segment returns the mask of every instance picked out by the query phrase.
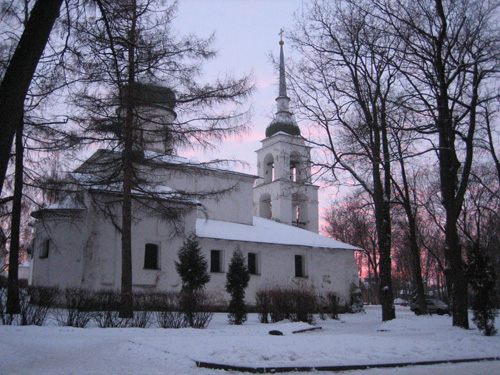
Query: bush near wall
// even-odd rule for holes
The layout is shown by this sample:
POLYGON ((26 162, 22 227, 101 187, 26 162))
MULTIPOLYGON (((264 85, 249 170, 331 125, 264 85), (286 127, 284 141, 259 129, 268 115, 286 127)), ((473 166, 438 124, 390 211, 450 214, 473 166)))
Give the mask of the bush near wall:
POLYGON ((296 322, 300 321, 310 323, 314 323, 314 316, 318 311, 318 298, 316 294, 312 289, 303 287, 299 288, 284 286, 273 286, 263 288, 257 291, 256 296, 256 308, 259 315, 259 320, 263 323, 273 323, 287 319, 296 322))
POLYGON ((67 288, 61 292, 62 299, 61 302, 64 308, 54 310, 53 313, 54 317, 60 326, 69 326, 83 328, 87 326, 89 322, 93 319, 94 315, 93 311, 94 307, 95 292, 84 288, 67 288))
POLYGON ((28 288, 20 289, 20 325, 36 325, 43 326, 47 318, 49 313, 56 303, 59 295, 60 291, 57 287, 33 286, 29 286, 28 288))
POLYGON ((338 314, 346 312, 347 310, 346 306, 341 305, 339 297, 334 292, 329 292, 324 295, 319 295, 311 288, 303 287, 281 286, 267 286, 256 291, 256 304, 255 309, 258 314, 260 323, 275 323, 286 319, 295 322, 301 321, 314 324, 314 314, 319 314, 320 319, 324 319, 328 316, 333 319, 338 319, 338 314))

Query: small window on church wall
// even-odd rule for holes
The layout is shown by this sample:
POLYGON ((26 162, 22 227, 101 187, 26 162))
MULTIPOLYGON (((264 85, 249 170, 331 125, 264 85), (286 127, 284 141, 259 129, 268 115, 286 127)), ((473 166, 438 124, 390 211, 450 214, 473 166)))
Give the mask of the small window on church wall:
POLYGON ((250 274, 257 275, 258 273, 258 258, 256 253, 248 253, 248 270, 250 274))
POLYGON ((295 255, 295 277, 305 277, 304 266, 304 257, 301 255, 295 255))
POLYGON ((144 262, 144 269, 159 269, 159 246, 156 244, 149 243, 145 245, 144 262))
POLYGON ((48 258, 49 254, 50 246, 50 240, 48 239, 44 241, 43 241, 39 254, 39 258, 42 259, 48 258))
POLYGON ((210 272, 215 273, 222 273, 223 271, 222 263, 223 257, 222 250, 211 250, 210 261, 210 272))

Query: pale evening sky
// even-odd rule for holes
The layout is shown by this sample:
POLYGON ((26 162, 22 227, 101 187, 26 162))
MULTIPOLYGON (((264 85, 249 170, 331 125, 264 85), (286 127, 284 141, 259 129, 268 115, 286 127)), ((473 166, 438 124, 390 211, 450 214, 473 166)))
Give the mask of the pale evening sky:
MULTIPOLYGON (((290 30, 294 24, 294 13, 302 8, 302 0, 179 0, 178 14, 173 26, 181 34, 192 33, 200 37, 207 37, 215 31, 216 39, 215 46, 218 51, 218 56, 207 64, 205 71, 207 77, 213 77, 229 72, 237 76, 252 73, 256 84, 255 90, 250 100, 252 108, 251 128, 249 133, 236 140, 226 140, 213 152, 205 154, 179 152, 185 156, 193 156, 202 161, 218 158, 236 159, 249 163, 244 172, 256 174, 256 150, 261 146, 260 142, 265 136, 265 130, 276 110, 275 99, 278 94, 278 73, 271 61, 270 54, 279 55, 279 35, 280 29, 290 30)), ((320 216, 330 201, 331 189, 320 189, 320 216)), ((290 43, 284 38, 285 43, 284 48, 285 60, 294 56, 290 43)), ((303 134, 308 134, 304 124, 299 124, 303 134)))

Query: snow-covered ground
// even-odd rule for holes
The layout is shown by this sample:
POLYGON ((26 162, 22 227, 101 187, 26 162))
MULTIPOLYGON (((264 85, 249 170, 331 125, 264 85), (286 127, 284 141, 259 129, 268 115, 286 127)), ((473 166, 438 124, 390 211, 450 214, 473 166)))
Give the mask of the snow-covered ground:
MULTIPOLYGON (((249 314, 249 321, 242 326, 232 326, 227 323, 226 314, 216 314, 208 329, 139 329, 135 328, 117 329, 86 328, 82 329, 54 326, 36 327, 0 326, 0 375, 17 374, 57 375, 110 374, 196 374, 205 375, 231 373, 222 371, 196 368, 194 360, 251 367, 294 366, 324 366, 441 360, 500 356, 500 336, 485 337, 477 329, 465 330, 451 327, 451 318, 447 316, 416 316, 404 307, 397 307, 397 319, 386 323, 380 321, 380 307, 368 306, 365 314, 341 314, 341 320, 318 320, 317 325, 323 329, 297 334, 290 332, 307 327, 304 323, 259 324, 256 314, 249 314), (285 336, 272 336, 267 333, 272 329, 281 330, 285 336)), ((413 374, 500 374, 500 361, 484 362, 351 371, 344 373, 369 375, 390 374, 408 375, 413 374)))

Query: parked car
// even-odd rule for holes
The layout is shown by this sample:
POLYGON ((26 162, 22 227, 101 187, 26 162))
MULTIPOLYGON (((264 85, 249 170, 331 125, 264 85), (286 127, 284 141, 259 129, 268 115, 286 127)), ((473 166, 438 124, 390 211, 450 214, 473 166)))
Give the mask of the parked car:
POLYGON ((408 306, 408 301, 405 300, 401 298, 396 298, 393 303, 395 304, 393 305, 408 306))
MULTIPOLYGON (((434 299, 426 299, 426 301, 427 313, 431 314, 431 315, 435 313, 439 315, 450 314, 449 308, 447 304, 440 300, 434 299)), ((419 315, 420 311, 418 307, 415 302, 412 301, 410 305, 410 309, 415 312, 415 314, 419 315)))

